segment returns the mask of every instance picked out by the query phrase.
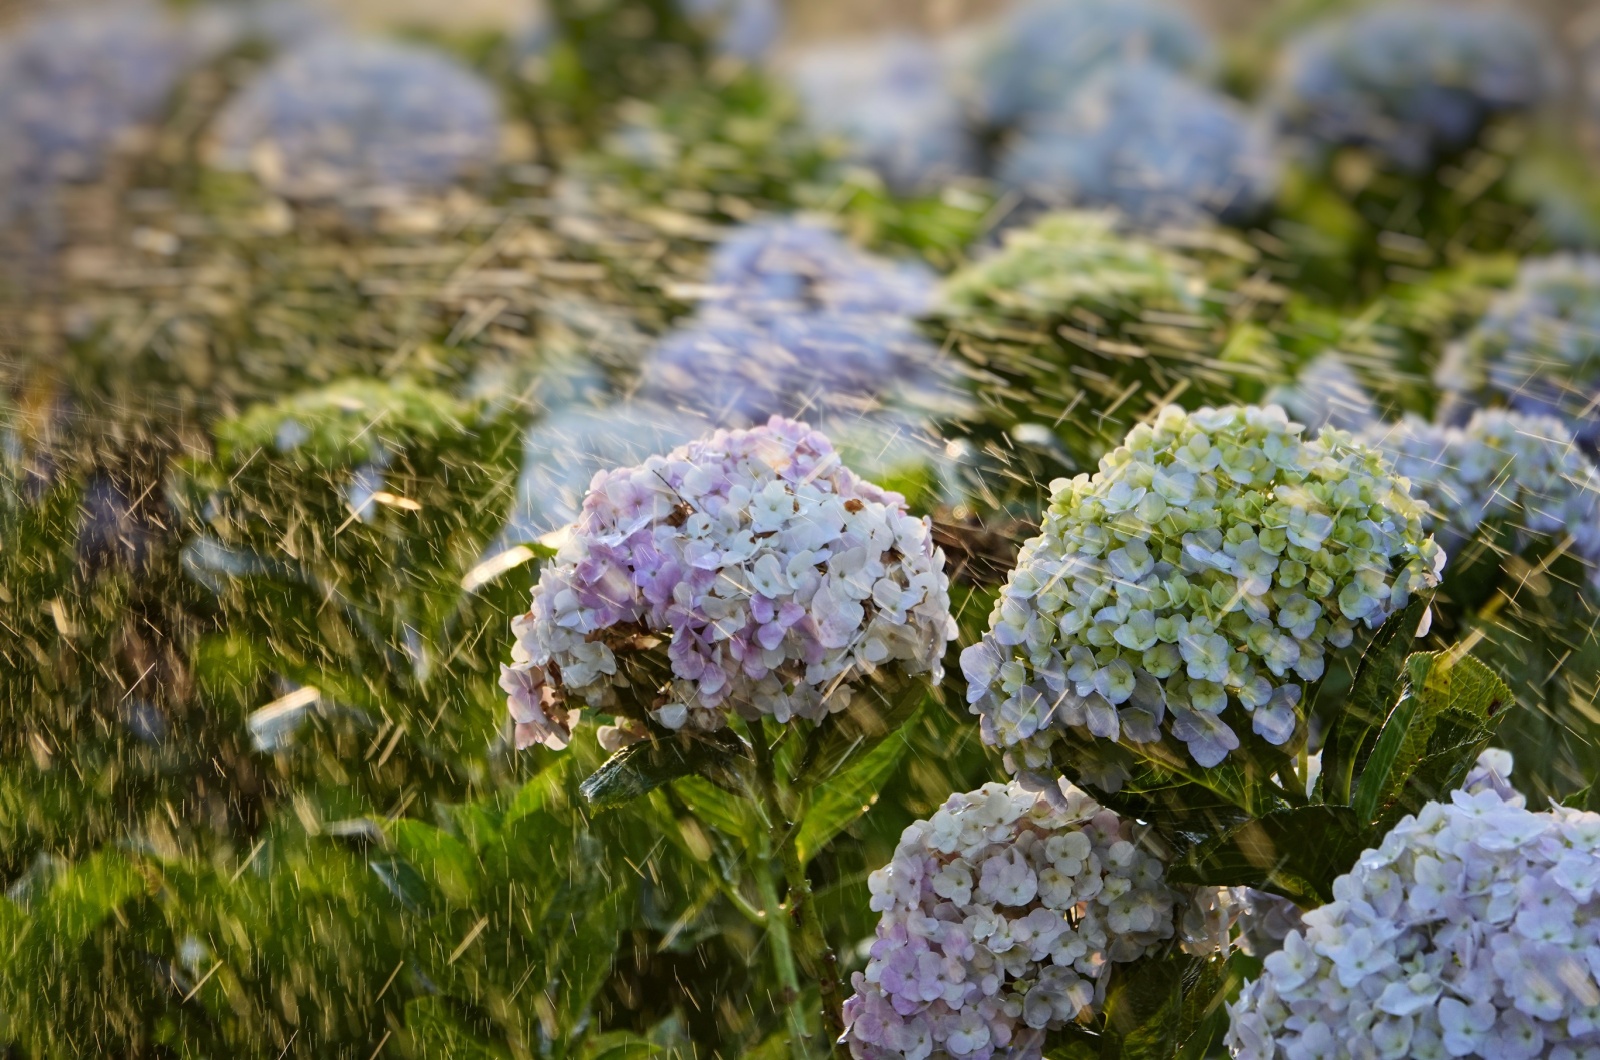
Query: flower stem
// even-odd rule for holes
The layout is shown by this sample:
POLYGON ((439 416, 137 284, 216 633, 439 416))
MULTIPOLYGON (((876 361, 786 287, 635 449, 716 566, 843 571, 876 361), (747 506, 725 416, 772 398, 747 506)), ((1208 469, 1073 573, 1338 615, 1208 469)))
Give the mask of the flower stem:
POLYGON ((849 1057, 838 1040, 843 1033, 841 992, 837 958, 828 941, 813 903, 811 886, 796 845, 797 833, 779 789, 772 752, 758 721, 750 726, 757 769, 758 794, 765 807, 769 833, 765 845, 770 853, 781 859, 786 887, 786 901, 780 916, 785 919, 785 943, 789 944, 788 930, 791 925, 798 930, 798 956, 805 973, 817 981, 821 1008, 820 1024, 829 1038, 832 1051, 841 1057, 849 1057))
POLYGON ((810 1034, 801 993, 787 914, 779 900, 772 858, 764 843, 756 859, 755 880, 765 914, 765 926, 782 1000, 793 1060, 812 1060, 809 1044, 810 1034))

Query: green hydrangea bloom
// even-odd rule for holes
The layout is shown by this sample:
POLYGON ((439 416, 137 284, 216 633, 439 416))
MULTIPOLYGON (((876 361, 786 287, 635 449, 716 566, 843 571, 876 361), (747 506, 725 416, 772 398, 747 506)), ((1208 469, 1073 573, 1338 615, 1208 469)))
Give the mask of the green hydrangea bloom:
POLYGON ((1240 745, 1238 726, 1247 726, 1271 745, 1286 746, 1301 732, 1306 686, 1322 677, 1326 648, 1350 645, 1357 625, 1375 628, 1415 592, 1436 584, 1445 554, 1422 529, 1423 509, 1377 451, 1333 429, 1308 442, 1278 406, 1185 410, 1169 405, 1101 460, 1098 473, 1055 482, 1041 535, 1027 542, 990 618, 989 634, 962 654, 972 711, 980 715, 985 740, 1019 756, 1024 769, 1042 766, 1062 729, 1075 728, 1100 738, 1140 744, 1176 739, 1199 766, 1215 767, 1240 745))

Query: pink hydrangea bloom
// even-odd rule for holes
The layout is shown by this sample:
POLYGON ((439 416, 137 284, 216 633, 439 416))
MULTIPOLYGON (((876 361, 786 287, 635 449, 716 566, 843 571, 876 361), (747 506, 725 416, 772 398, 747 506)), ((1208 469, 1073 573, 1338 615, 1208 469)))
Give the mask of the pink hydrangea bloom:
POLYGON ((566 746, 580 703, 642 723, 644 714, 666 728, 718 729, 729 714, 820 720, 865 693, 869 679, 926 675, 939 682, 945 646, 954 633, 942 552, 933 545, 930 522, 907 514, 902 497, 863 480, 844 466, 826 438, 802 424, 776 417, 760 428, 716 433, 631 467, 596 474, 571 534, 535 585, 530 612, 514 620, 513 663, 502 671, 519 745, 566 746))

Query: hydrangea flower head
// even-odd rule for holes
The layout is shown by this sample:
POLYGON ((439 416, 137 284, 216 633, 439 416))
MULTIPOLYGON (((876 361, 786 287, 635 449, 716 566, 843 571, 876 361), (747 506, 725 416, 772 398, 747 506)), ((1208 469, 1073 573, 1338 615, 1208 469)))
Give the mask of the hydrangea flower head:
POLYGON ((999 180, 1043 203, 1115 207, 1141 224, 1249 219, 1272 196, 1278 168, 1266 126, 1248 116, 1241 106, 1159 63, 1142 61, 1113 64, 1091 79, 1059 111, 1030 120, 999 163, 999 180))
POLYGON ((251 172, 274 192, 297 199, 340 197, 373 190, 436 191, 479 174, 494 162, 499 142, 499 108, 492 87, 445 55, 421 47, 387 42, 323 37, 285 54, 226 106, 215 124, 212 161, 221 169, 251 172))
POLYGON ((954 795, 928 820, 915 822, 903 832, 892 863, 871 875, 872 908, 882 914, 866 970, 851 977, 855 993, 845 1004, 846 1040, 856 1060, 985 1060, 998 1055, 1020 1060, 1038 1059, 1045 1035, 1096 1009, 1098 982, 1110 962, 1135 961, 1174 935, 1175 895, 1165 886, 1162 862, 1140 846, 1131 826, 1069 784, 1037 794, 1014 782, 954 795))
POLYGON ((1592 563, 1600 559, 1600 472, 1575 443, 1561 420, 1495 409, 1476 412, 1465 427, 1436 426, 1411 415, 1398 424, 1374 424, 1359 434, 1362 439, 1387 455, 1399 473, 1411 481, 1413 492, 1429 511, 1424 523, 1453 552, 1488 520, 1507 519, 1524 539, 1534 535, 1558 541, 1569 535, 1573 554, 1592 563))
POLYGON ((679 0, 679 7, 690 20, 709 33, 718 52, 750 62, 759 61, 766 55, 782 32, 784 20, 781 5, 775 0, 679 0))
POLYGON ((0 220, 5 216, 8 197, 44 193, 57 183, 95 179, 109 148, 132 127, 155 118, 184 72, 203 56, 196 38, 155 5, 131 3, 56 12, 25 22, 0 37, 0 220))
POLYGON ((1600 992, 1591 963, 1600 924, 1600 815, 1561 807, 1534 813, 1504 781, 1505 752, 1486 752, 1470 787, 1401 820, 1375 850, 1365 851, 1352 871, 1334 882, 1335 901, 1304 914, 1304 929, 1291 932, 1230 1009, 1229 1054, 1242 1060, 1315 1056, 1332 1058, 1481 1057, 1499 1060, 1576 1060, 1600 1051, 1600 992))
MULTIPOLYGON (((1472 377, 1486 372, 1488 385, 1505 396, 1511 406, 1525 413, 1555 415, 1568 419, 1579 441, 1590 448, 1600 442, 1600 416, 1593 410, 1595 395, 1600 392, 1600 255, 1585 254, 1529 259, 1522 264, 1515 285, 1492 303, 1486 314, 1448 357, 1440 373, 1472 381, 1472 377)), ((1441 378, 1447 386, 1453 379, 1441 378)))
POLYGON ((1550 94, 1556 59, 1540 28, 1510 8, 1449 3, 1375 4, 1312 29, 1289 45, 1277 92, 1277 104, 1285 126, 1329 146, 1357 145, 1373 148, 1405 172, 1429 169, 1442 156, 1469 147, 1492 116, 1531 109, 1550 94))
POLYGON ((643 712, 664 728, 718 729, 732 709, 747 717, 822 719, 849 706, 871 677, 942 676, 941 656, 954 631, 942 554, 932 543, 930 522, 907 515, 902 498, 864 481, 845 468, 825 437, 796 422, 775 418, 760 428, 716 433, 634 466, 596 474, 569 538, 541 573, 528 613, 514 620, 513 664, 501 670, 519 745, 565 746, 582 704, 642 721, 643 712), (662 679, 630 693, 641 705, 618 695, 634 664, 662 679))
POLYGON ((1177 71, 1198 72, 1211 63, 1213 46, 1201 26, 1179 8, 1150 0, 1032 0, 1007 13, 989 30, 989 39, 981 49, 976 71, 978 111, 994 127, 1020 124, 1031 117, 1059 111, 1096 72, 1120 60, 1142 58, 1177 71))
POLYGON ((1350 644, 1357 626, 1375 627, 1417 591, 1436 584, 1445 554, 1422 530, 1422 509, 1376 451, 1333 430, 1308 443, 1277 406, 1185 410, 1170 405, 1101 460, 1098 473, 1056 482, 1040 536, 1027 542, 991 616, 989 633, 961 656, 972 711, 980 715, 985 741, 1019 753, 1026 768, 1042 766, 1060 730, 1070 727, 1106 739, 1145 744, 1171 735, 1201 767, 1215 766, 1240 745, 1239 728, 1251 729, 1271 745, 1287 745, 1300 729, 1305 688, 1322 676, 1326 649, 1350 644))
POLYGON ((1293 383, 1276 387, 1268 394, 1268 403, 1281 405, 1292 419, 1305 425, 1308 433, 1313 435, 1326 427, 1355 432, 1359 432, 1379 422, 1380 416, 1371 396, 1346 362, 1337 353, 1327 352, 1314 358, 1300 370, 1293 383))
POLYGON ((862 251, 826 225, 801 218, 781 218, 755 222, 736 229, 718 246, 710 262, 707 279, 712 292, 706 303, 707 308, 731 310, 749 319, 764 321, 801 312, 870 313, 915 317, 928 310, 936 292, 936 279, 929 269, 915 261, 890 261, 862 251))
POLYGON ((978 145, 966 123, 962 102, 953 90, 951 64, 939 42, 896 33, 879 39, 814 46, 796 57, 787 72, 813 126, 848 140, 853 156, 877 170, 890 186, 907 192, 935 186, 954 177, 978 171, 978 145))

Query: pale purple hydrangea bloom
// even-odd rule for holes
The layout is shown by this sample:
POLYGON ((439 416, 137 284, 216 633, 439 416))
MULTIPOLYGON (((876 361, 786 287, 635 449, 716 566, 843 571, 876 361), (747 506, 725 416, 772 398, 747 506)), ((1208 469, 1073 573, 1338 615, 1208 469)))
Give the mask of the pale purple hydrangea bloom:
POLYGON ((531 610, 514 620, 513 664, 501 670, 519 745, 565 746, 582 704, 608 714, 631 709, 619 696, 619 662, 654 660, 668 676, 623 718, 635 724, 648 717, 665 728, 722 728, 729 714, 819 720, 850 705, 873 677, 941 679, 944 646, 954 635, 943 554, 932 542, 930 521, 907 515, 902 498, 861 479, 845 467, 826 438, 802 424, 775 417, 762 428, 718 432, 637 465, 595 475, 576 525, 533 589, 531 610))
POLYGON ((1248 985, 1230 1010, 1229 1052, 1240 1060, 1305 1057, 1440 1060, 1449 1057, 1570 1060, 1600 1056, 1600 895, 1600 815, 1561 807, 1533 813, 1503 779, 1510 756, 1492 750, 1481 758, 1472 787, 1405 818, 1334 885, 1335 901, 1304 914, 1305 930, 1289 933, 1282 949, 1266 958, 1263 976, 1248 985))
POLYGON ((750 426, 776 415, 806 419, 870 463, 863 468, 873 473, 943 463, 945 444, 928 425, 934 419, 965 409, 968 400, 950 358, 919 332, 914 316, 926 312, 937 292, 933 275, 920 265, 890 261, 865 253, 822 225, 790 219, 753 224, 735 232, 712 257, 705 299, 695 315, 661 340, 644 361, 637 395, 644 401, 721 426, 750 426))
POLYGON ((1267 403, 1281 405, 1292 419, 1305 425, 1310 436, 1326 428, 1359 432, 1380 420, 1379 412, 1370 395, 1347 363, 1336 352, 1326 352, 1316 357, 1302 367, 1292 383, 1275 387, 1267 395, 1267 403))
POLYGON ((500 108, 490 84, 446 55, 414 45, 334 36, 313 40, 278 59, 219 113, 213 133, 212 162, 222 169, 252 173, 276 193, 296 199, 342 198, 376 191, 405 193, 438 191, 485 173, 497 158, 500 132, 500 108))
POLYGON ((1109 964, 1137 960, 1172 937, 1176 896, 1165 886, 1163 863, 1139 845, 1132 826, 1064 781, 1041 793, 997 782, 951 798, 929 819, 906 828, 890 865, 871 874, 872 908, 882 914, 866 970, 851 977, 855 993, 845 1004, 846 1041, 857 1060, 986 1060, 1039 1058, 1046 1033, 1098 1009, 1109 964))
POLYGON ((1375 628, 1419 590, 1436 584, 1445 555, 1421 527, 1423 510, 1376 451, 1335 430, 1307 443, 1278 406, 1185 410, 1170 405, 1101 460, 1098 473, 1055 482, 1041 535, 1026 543, 990 617, 990 633, 961 654, 971 710, 980 716, 984 741, 1004 748, 1012 768, 1041 769, 1061 731, 1072 727, 1097 738, 1147 744, 1171 734, 1203 768, 1216 766, 1241 744, 1234 726, 1247 726, 1272 745, 1285 746, 1300 729, 1305 687, 1322 676, 1326 649, 1350 645, 1357 625, 1375 628))
POLYGON ((1385 453, 1400 474, 1410 479, 1413 494, 1429 509, 1425 524, 1451 551, 1472 537, 1487 520, 1507 520, 1525 542, 1536 535, 1552 543, 1571 536, 1570 552, 1590 564, 1600 561, 1600 471, 1577 446, 1563 421, 1549 416, 1530 416, 1498 409, 1476 412, 1464 428, 1434 425, 1410 415, 1397 424, 1375 424, 1359 434, 1362 440, 1385 453))

